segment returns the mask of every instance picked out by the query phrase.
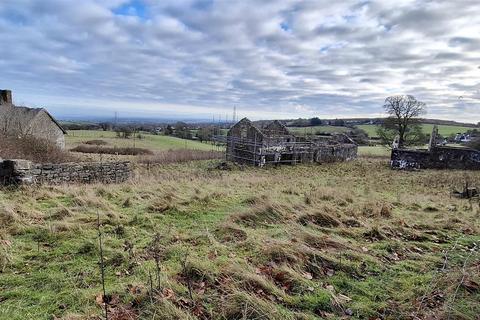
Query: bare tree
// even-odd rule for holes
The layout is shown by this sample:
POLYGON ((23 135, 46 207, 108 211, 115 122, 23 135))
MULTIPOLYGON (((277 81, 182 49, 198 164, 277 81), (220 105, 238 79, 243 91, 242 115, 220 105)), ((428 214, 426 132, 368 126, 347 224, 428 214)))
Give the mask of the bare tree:
POLYGON ((419 101, 414 97, 410 95, 398 95, 386 98, 384 106, 383 106, 386 112, 389 116, 378 129, 377 133, 384 144, 390 144, 395 136, 398 136, 398 146, 401 148, 405 146, 421 143, 425 140, 425 136, 422 132, 418 117, 426 112, 426 103, 419 101))

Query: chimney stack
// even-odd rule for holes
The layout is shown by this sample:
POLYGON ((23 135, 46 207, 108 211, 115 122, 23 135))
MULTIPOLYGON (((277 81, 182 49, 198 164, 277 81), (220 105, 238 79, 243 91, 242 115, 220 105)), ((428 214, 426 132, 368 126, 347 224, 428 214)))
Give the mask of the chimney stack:
POLYGON ((11 105, 12 103, 12 94, 11 90, 0 90, 0 105, 11 105))

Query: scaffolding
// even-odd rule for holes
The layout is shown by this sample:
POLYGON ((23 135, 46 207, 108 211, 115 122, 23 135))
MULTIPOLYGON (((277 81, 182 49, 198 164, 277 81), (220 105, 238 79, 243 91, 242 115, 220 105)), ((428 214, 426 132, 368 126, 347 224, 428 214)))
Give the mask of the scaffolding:
POLYGON ((226 156, 227 160, 249 164, 262 167, 266 165, 276 164, 290 164, 295 165, 299 163, 325 162, 346 161, 356 158, 357 146, 353 144, 319 144, 312 141, 295 141, 285 142, 264 140, 260 141, 245 139, 234 137, 227 137, 225 140, 227 145, 226 152, 226 156))
POLYGON ((277 121, 272 122, 265 127, 261 129, 257 127, 249 120, 245 118, 232 127, 227 136, 217 140, 220 141, 226 145, 226 160, 257 166, 288 164, 294 165, 300 163, 325 162, 346 161, 357 157, 357 146, 353 141, 349 140, 350 143, 340 143, 332 139, 328 140, 318 140, 301 137, 297 137, 289 132, 285 126, 277 121))

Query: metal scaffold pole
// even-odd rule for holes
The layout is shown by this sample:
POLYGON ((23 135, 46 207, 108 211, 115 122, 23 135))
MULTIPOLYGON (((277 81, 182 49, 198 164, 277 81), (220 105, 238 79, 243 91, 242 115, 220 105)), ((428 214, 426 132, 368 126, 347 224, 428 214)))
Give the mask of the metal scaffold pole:
POLYGON ((257 134, 255 131, 254 142, 254 147, 253 162, 254 167, 256 164, 256 158, 257 142, 257 134))

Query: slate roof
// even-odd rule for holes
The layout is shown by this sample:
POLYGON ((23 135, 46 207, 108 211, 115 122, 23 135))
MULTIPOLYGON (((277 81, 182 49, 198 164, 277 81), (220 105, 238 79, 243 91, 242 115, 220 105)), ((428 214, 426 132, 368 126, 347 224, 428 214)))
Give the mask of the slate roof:
POLYGON ((57 121, 48 111, 43 108, 30 108, 22 106, 7 105, 3 104, 5 105, 0 105, 0 124, 7 120, 14 124, 26 129, 39 113, 44 112, 48 115, 54 124, 65 134, 67 133, 63 128, 57 121))

